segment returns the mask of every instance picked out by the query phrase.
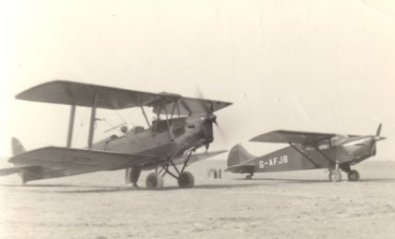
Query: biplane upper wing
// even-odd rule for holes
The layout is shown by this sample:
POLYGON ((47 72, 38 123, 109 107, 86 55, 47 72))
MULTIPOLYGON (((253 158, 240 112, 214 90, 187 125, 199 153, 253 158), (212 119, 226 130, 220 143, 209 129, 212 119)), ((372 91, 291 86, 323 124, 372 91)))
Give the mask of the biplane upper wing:
POLYGON ((58 147, 53 147, 51 146, 29 151, 14 156, 9 159, 9 162, 18 166, 18 168, 38 168, 44 173, 51 177, 62 176, 66 176, 92 172, 108 170, 114 170, 131 167, 149 161, 157 160, 159 158, 152 156, 128 154, 83 149, 77 149, 58 147))
POLYGON ((309 144, 320 141, 320 140, 329 139, 335 136, 336 134, 323 133, 307 132, 294 131, 280 130, 276 130, 278 131, 273 131, 268 133, 262 134, 250 139, 250 141, 255 142, 259 142, 280 143, 284 143, 305 144, 309 144))
POLYGON ((144 106, 154 107, 154 112, 160 112, 165 108, 169 114, 173 111, 182 115, 189 115, 206 113, 207 106, 214 111, 219 110, 232 104, 233 103, 227 102, 185 97, 175 94, 161 93, 157 94, 151 93, 117 88, 62 80, 56 80, 41 84, 26 90, 17 95, 16 98, 24 100, 57 104, 73 105, 80 106, 91 107, 94 105, 99 108, 112 109, 121 109, 144 106), (174 106, 176 102, 177 107, 174 106))

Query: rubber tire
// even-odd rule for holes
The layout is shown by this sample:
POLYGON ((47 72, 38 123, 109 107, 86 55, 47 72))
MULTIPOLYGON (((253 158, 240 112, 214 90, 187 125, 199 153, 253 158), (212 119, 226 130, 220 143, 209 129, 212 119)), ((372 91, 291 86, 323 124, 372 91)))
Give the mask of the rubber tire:
POLYGON ((340 170, 331 170, 329 173, 329 180, 333 182, 337 182, 341 181, 342 177, 340 170))
POLYGON ((146 185, 148 189, 159 189, 163 187, 163 177, 155 173, 151 173, 147 176, 146 181, 146 185))
POLYGON ((347 177, 348 175, 348 180, 351 181, 359 181, 360 176, 358 171, 356 170, 351 170, 350 172, 349 170, 347 177))
POLYGON ((252 175, 250 174, 248 175, 247 175, 245 179, 247 180, 251 180, 252 179, 252 175))
POLYGON ((180 188, 192 188, 194 185, 194 176, 189 172, 184 172, 180 174, 178 178, 178 184, 180 188))

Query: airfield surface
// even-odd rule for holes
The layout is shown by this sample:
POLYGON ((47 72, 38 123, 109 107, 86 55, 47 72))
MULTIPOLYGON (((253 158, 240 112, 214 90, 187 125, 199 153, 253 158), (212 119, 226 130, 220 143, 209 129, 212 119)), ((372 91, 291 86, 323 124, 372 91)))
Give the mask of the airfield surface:
MULTIPOLYGON (((143 189, 137 190, 123 185, 124 171, 103 172, 64 178, 31 182, 25 186, 20 186, 18 176, 0 178, 0 238, 92 238, 96 239, 113 238, 318 238, 395 238, 395 162, 377 161, 372 159, 356 166, 361 175, 361 181, 333 183, 328 182, 326 170, 318 170, 283 173, 257 174, 252 181, 242 180, 242 175, 224 174, 222 179, 207 178, 207 168, 225 168, 225 162, 216 160, 198 162, 190 167, 190 171, 194 173, 196 186, 192 189, 179 189, 174 179, 166 176, 164 189, 157 191, 143 189)), ((146 173, 140 178, 140 185, 145 186, 144 182, 146 173)), ((343 181, 347 177, 343 173, 343 181)))

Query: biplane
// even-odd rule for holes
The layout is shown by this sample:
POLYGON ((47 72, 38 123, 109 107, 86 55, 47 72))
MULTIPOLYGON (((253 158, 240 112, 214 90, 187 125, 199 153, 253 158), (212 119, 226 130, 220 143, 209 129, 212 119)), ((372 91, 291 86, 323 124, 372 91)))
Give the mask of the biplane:
POLYGON ((362 136, 354 135, 343 135, 327 133, 304 132, 281 130, 274 131, 256 136, 249 141, 255 142, 278 143, 288 144, 289 146, 260 157, 256 157, 249 153, 239 144, 234 146, 229 152, 226 171, 237 173, 247 173, 246 179, 251 179, 255 172, 272 172, 314 169, 325 168, 329 169, 329 180, 335 182, 341 181, 342 177, 341 170, 347 173, 348 181, 358 181, 360 176, 357 170, 351 169, 351 166, 376 155, 376 143, 386 138, 380 136, 381 128, 380 123, 375 135, 362 136))
POLYGON ((157 189, 163 187, 163 176, 169 175, 175 178, 180 188, 189 188, 194 186, 194 176, 189 172, 185 171, 186 167, 194 161, 210 157, 225 152, 225 150, 211 152, 207 151, 210 144, 214 141, 213 130, 213 124, 217 125, 217 116, 213 113, 233 104, 228 102, 196 98, 182 97, 181 95, 166 93, 157 94, 61 80, 56 80, 39 85, 26 90, 17 95, 16 99, 31 101, 65 105, 70 105, 70 114, 66 147, 57 147, 53 146, 40 148, 29 151, 25 151, 21 143, 15 137, 12 141, 14 155, 9 160, 15 167, 0 170, 0 175, 19 174, 24 183, 35 180, 61 177, 88 173, 100 171, 125 169, 126 182, 137 187, 137 183, 142 170, 155 170, 146 177, 146 186, 151 189, 157 189), (124 127, 120 128, 123 134, 120 136, 114 135, 94 142, 95 124, 98 119, 95 112, 99 109, 119 110, 133 108, 141 108, 141 113, 148 127, 135 127, 130 130, 124 127), (72 143, 76 110, 76 107, 89 107, 91 111, 89 125, 87 148, 72 148, 72 143), (155 119, 150 121, 147 116, 146 108, 152 108, 155 119), (199 153, 195 151, 202 147, 206 147, 206 152, 199 153))

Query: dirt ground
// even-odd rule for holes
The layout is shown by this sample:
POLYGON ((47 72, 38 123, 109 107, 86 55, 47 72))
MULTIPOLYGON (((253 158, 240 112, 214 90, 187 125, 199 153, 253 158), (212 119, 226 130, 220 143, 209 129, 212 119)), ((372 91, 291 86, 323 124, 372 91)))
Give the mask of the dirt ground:
MULTIPOLYGON (((325 170, 302 171, 289 173, 256 174, 252 180, 243 180, 242 175, 224 174, 222 179, 208 178, 207 173, 208 168, 225 168, 225 162, 216 160, 199 162, 191 166, 189 171, 194 173, 196 186, 192 189, 178 189, 175 179, 165 176, 165 189, 156 191, 142 189, 136 190, 124 185, 124 171, 103 172, 64 178, 32 182, 25 186, 20 186, 17 176, 0 178, 0 238, 92 238, 96 239, 115 238, 300 238, 395 238, 395 162, 375 161, 373 159, 356 166, 361 175, 361 182, 349 182, 345 180, 339 183, 328 182, 325 170)), ((145 172, 140 179, 140 185, 144 187, 145 172)))

